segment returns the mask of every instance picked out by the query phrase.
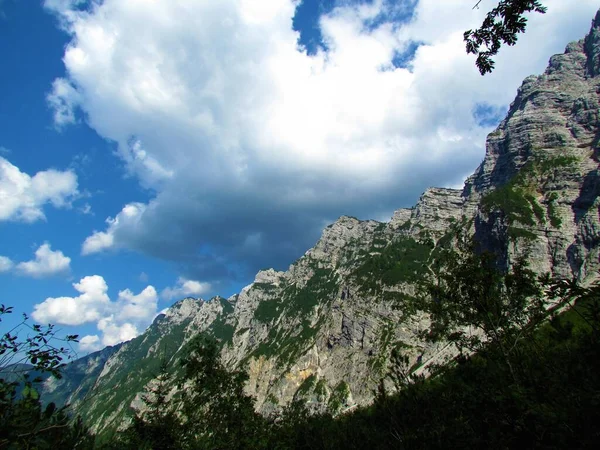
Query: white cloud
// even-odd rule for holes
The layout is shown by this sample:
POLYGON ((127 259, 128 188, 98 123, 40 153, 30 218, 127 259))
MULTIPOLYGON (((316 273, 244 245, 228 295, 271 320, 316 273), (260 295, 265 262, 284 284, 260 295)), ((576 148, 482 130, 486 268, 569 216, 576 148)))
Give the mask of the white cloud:
POLYGON ((91 205, 89 203, 85 203, 82 207, 79 208, 79 210, 82 214, 87 215, 94 215, 91 205))
POLYGON ((37 322, 76 326, 88 323, 95 323, 102 336, 88 335, 80 340, 80 350, 85 351, 94 351, 103 346, 111 345, 134 338, 150 324, 157 314, 158 294, 153 286, 148 286, 138 294, 134 294, 131 290, 127 289, 120 291, 116 301, 111 301, 108 295, 108 285, 102 276, 94 275, 82 278, 78 283, 74 283, 73 287, 81 294, 75 297, 68 297, 48 298, 43 302, 35 305, 32 316, 37 322))
POLYGON ((92 235, 86 238, 82 247, 82 255, 87 255, 103 251, 112 247, 114 242, 114 236, 109 232, 99 232, 95 231, 92 235))
POLYGON ((87 335, 79 340, 79 349, 84 352, 93 352, 102 349, 102 344, 99 337, 96 335, 87 335))
POLYGON ((44 243, 36 251, 34 260, 19 263, 16 267, 17 272, 22 275, 38 278, 56 275, 59 274, 64 274, 70 270, 70 263, 71 259, 63 254, 61 250, 52 251, 51 247, 49 243, 44 243))
POLYGON ((104 318, 98 322, 98 329, 103 332, 102 344, 106 346, 109 345, 114 345, 120 342, 131 340, 140 334, 140 332, 134 324, 128 322, 122 323, 118 323, 112 315, 110 317, 104 318))
POLYGON ((322 222, 344 214, 375 218, 399 206, 409 206, 428 185, 455 185, 481 161, 488 126, 481 126, 473 113, 479 103, 502 109, 508 106, 524 76, 542 71, 551 53, 562 51, 569 40, 583 37, 598 6, 595 0, 572 2, 547 0, 548 14, 530 16, 529 29, 514 48, 503 48, 497 59, 497 70, 490 76, 480 77, 472 56, 466 55, 461 33, 480 24, 486 12, 460 0, 419 0, 412 20, 401 24, 384 20, 391 7, 407 8, 411 2, 376 2, 358 7, 347 1, 320 20, 320 28, 328 48, 310 56, 297 45, 298 34, 291 27, 297 1, 203 0, 158 0, 151 2, 104 1, 85 12, 72 7, 72 0, 46 0, 46 6, 58 13, 72 38, 63 55, 69 79, 55 82, 57 125, 71 120, 72 107, 80 107, 89 125, 102 136, 117 143, 119 155, 131 173, 157 196, 147 204, 127 204, 108 225, 85 240, 81 253, 89 254, 113 248, 128 248, 184 264, 193 277, 230 277, 232 266, 278 264, 300 254, 312 243, 322 222), (422 42, 408 68, 393 68, 392 59, 415 42, 422 42))
POLYGON ((52 323, 64 325, 79 325, 100 320, 111 308, 111 303, 107 293, 108 287, 103 277, 96 275, 83 277, 79 283, 74 283, 73 287, 81 294, 76 297, 68 297, 48 298, 43 302, 34 306, 32 316, 38 323, 52 323))
POLYGON ((156 314, 158 297, 155 288, 152 286, 147 286, 140 294, 136 295, 128 289, 127 289, 118 293, 118 303, 119 319, 128 319, 143 320, 150 319, 156 314))
POLYGON ((135 229, 135 225, 139 220, 145 209, 145 205, 141 203, 132 203, 125 206, 119 214, 114 219, 109 217, 105 222, 108 224, 107 231, 103 232, 96 231, 83 242, 82 249, 82 255, 87 255, 103 251, 111 248, 115 245, 114 236, 115 231, 120 227, 126 226, 135 229))
POLYGON ((57 129, 61 129, 67 125, 76 123, 75 110, 80 100, 79 92, 70 84, 68 80, 61 78, 56 78, 53 83, 51 92, 47 96, 47 101, 54 114, 54 124, 57 129))
POLYGON ((10 258, 4 256, 0 256, 0 273, 7 272, 11 270, 13 268, 14 264, 10 258))
POLYGON ((32 223, 31 222, 46 219, 42 208, 49 203, 58 208, 68 207, 78 194, 77 187, 77 177, 71 170, 59 171, 52 169, 41 171, 32 176, 20 171, 17 167, 4 158, 0 156, 0 221, 12 220, 32 223))
POLYGON ((181 299, 190 296, 194 296, 198 297, 207 293, 210 289, 210 284, 184 278, 181 277, 177 279, 177 284, 173 287, 165 288, 161 293, 161 297, 168 300, 177 299, 181 299))

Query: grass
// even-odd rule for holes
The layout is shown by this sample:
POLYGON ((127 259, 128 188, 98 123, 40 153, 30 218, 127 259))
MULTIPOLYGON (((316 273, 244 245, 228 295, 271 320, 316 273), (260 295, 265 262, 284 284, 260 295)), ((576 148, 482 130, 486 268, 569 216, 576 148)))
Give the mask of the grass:
POLYGON ((290 363, 307 350, 320 328, 322 321, 312 326, 308 318, 313 309, 320 304, 326 304, 334 299, 338 291, 337 276, 329 269, 320 268, 314 263, 308 262, 312 265, 313 275, 304 286, 299 287, 295 285, 288 286, 278 293, 276 298, 261 301, 255 312, 255 319, 263 323, 271 323, 271 327, 266 340, 259 345, 248 357, 257 357, 276 358, 278 365, 282 366, 290 363), (288 324, 298 323, 290 329, 285 329, 277 322, 280 318, 288 324))
POLYGON ((311 312, 313 308, 323 301, 328 302, 334 299, 339 288, 337 276, 331 269, 313 267, 313 274, 307 282, 305 286, 301 287, 294 285, 284 291, 283 296, 285 302, 288 307, 286 311, 287 316, 303 317, 307 314, 311 312))
POLYGON ((207 334, 215 338, 221 346, 225 346, 232 343, 235 330, 235 328, 233 325, 226 323, 226 318, 223 314, 213 321, 213 322, 207 330, 207 334))
POLYGON ((384 376, 386 370, 390 344, 394 336, 394 328, 395 324, 389 321, 388 321, 382 330, 378 340, 377 351, 377 356, 369 361, 370 366, 377 376, 384 376))
POLYGON ((317 383, 315 387, 314 392, 317 397, 318 401, 322 402, 326 399, 328 389, 326 380, 322 378, 317 383))
POLYGON ((266 340, 258 345, 258 346, 246 359, 263 356, 268 359, 276 358, 278 367, 285 367, 290 365, 299 357, 310 348, 318 331, 323 323, 323 319, 313 326, 305 318, 298 326, 289 330, 279 327, 273 327, 269 332, 266 340))
MULTIPOLYGON (((162 357, 172 361, 176 360, 173 353, 184 339, 187 321, 175 326, 169 328, 169 332, 165 334, 161 327, 152 327, 145 333, 133 339, 124 350, 119 353, 121 360, 135 363, 126 367, 115 367, 110 374, 100 379, 100 383, 91 393, 94 401, 85 401, 78 407, 78 411, 87 424, 97 423, 102 416, 106 416, 116 411, 120 411, 111 423, 105 423, 106 428, 97 433, 100 442, 110 439, 119 425, 133 414, 129 407, 134 398, 139 392, 143 392, 144 387, 158 372, 162 357), (155 352, 150 358, 148 355, 152 347, 157 347, 155 352)), ((177 364, 171 364, 173 372, 177 370, 177 364)))
POLYGON ((537 223, 536 218, 539 218, 540 210, 543 218, 543 212, 534 197, 527 188, 517 185, 511 182, 504 186, 496 189, 485 196, 481 202, 483 210, 488 213, 494 210, 501 210, 506 216, 510 225, 517 223, 533 227, 537 223))

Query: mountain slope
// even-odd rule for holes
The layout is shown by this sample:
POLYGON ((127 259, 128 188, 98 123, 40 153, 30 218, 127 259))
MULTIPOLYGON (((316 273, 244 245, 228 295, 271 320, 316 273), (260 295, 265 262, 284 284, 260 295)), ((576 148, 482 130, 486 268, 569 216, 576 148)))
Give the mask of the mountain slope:
POLYGON ((186 299, 176 304, 141 336, 116 348, 105 358, 95 354, 86 358, 98 362, 95 369, 74 382, 68 373, 62 381, 45 383, 54 392, 76 390, 70 400, 95 431, 104 433, 122 426, 131 406, 141 407, 139 394, 157 371, 161 357, 175 365, 185 342, 200 332, 220 340, 223 359, 229 367, 244 367, 250 376, 246 391, 256 396, 258 408, 266 414, 302 395, 313 408, 339 411, 372 401, 375 388, 386 370, 392 349, 397 348, 407 355, 416 372, 425 371, 429 363, 442 361, 452 356, 452 348, 442 342, 431 344, 419 337, 429 326, 428 318, 410 307, 419 280, 426 275, 443 247, 449 245, 458 233, 474 236, 482 245, 500 255, 502 265, 507 266, 524 253, 535 270, 565 277, 575 277, 585 284, 598 276, 600 243, 598 149, 600 139, 598 94, 600 90, 600 13, 586 39, 568 45, 564 54, 553 56, 544 74, 526 78, 502 123, 487 138, 485 159, 461 190, 429 188, 413 209, 399 209, 388 224, 343 217, 325 229, 318 243, 286 271, 265 270, 258 273, 253 283, 229 299, 215 298, 209 301, 186 299), (87 387, 76 391, 80 382, 87 387))

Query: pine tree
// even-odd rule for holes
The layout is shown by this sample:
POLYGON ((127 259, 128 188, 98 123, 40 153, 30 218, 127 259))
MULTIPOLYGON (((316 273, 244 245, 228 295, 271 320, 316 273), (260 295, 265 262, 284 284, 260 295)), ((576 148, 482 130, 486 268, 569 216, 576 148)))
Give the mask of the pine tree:
POLYGON ((169 398, 173 384, 173 378, 169 372, 168 362, 164 359, 160 363, 159 373, 147 388, 146 393, 141 397, 146 409, 136 415, 130 433, 128 446, 134 448, 148 448, 164 450, 180 448, 178 443, 181 433, 181 422, 175 409, 176 405, 169 398))

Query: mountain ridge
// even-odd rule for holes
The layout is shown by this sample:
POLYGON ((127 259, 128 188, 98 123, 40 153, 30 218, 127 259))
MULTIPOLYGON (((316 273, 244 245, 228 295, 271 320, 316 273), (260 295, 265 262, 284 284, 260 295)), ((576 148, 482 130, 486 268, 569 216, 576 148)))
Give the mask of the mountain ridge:
POLYGON ((45 395, 64 396, 68 385, 74 393, 66 398, 96 433, 109 433, 126 424, 131 408, 144 408, 139 395, 155 374, 161 358, 175 366, 185 342, 202 332, 219 341, 223 360, 229 368, 244 368, 249 375, 246 391, 256 397, 257 408, 266 415, 274 413, 294 399, 303 398, 314 411, 327 410, 336 413, 371 402, 380 379, 385 375, 392 349, 399 349, 407 356, 416 373, 426 373, 429 364, 442 363, 453 356, 453 348, 444 342, 427 342, 421 335, 431 325, 427 316, 411 307, 420 278, 460 233, 473 237, 485 248, 496 253, 505 268, 524 255, 535 272, 576 279, 585 284, 597 279, 600 265, 600 175, 599 170, 600 10, 586 38, 568 45, 564 53, 552 57, 544 74, 525 78, 505 118, 486 139, 486 156, 462 189, 428 188, 413 208, 399 208, 388 223, 343 216, 325 229, 317 243, 285 271, 260 270, 251 284, 229 298, 215 297, 209 301, 187 298, 175 304, 138 337, 98 356, 97 352, 75 362, 81 368, 79 385, 67 376, 63 380, 45 381, 45 395))

